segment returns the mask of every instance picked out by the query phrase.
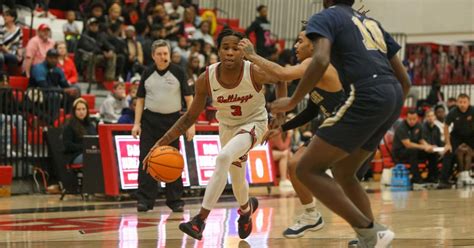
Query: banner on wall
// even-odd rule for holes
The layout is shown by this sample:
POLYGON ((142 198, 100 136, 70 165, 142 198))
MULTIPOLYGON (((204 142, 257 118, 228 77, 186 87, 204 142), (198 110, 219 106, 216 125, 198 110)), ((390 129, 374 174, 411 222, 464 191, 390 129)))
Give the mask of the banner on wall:
MULTIPOLYGON (((115 135, 115 145, 117 157, 117 163, 120 177, 120 181, 121 189, 138 189, 138 171, 140 150, 139 147, 140 140, 134 138, 130 135, 115 135)), ((182 176, 183 178, 183 186, 190 186, 188 165, 187 164, 187 159, 184 147, 184 139, 181 135, 180 139, 180 151, 183 156, 184 160, 184 168, 182 176)))
POLYGON ((219 137, 218 135, 195 135, 193 140, 195 156, 196 160, 196 168, 198 176, 198 183, 201 187, 207 185, 214 171, 216 159, 221 147, 219 137))

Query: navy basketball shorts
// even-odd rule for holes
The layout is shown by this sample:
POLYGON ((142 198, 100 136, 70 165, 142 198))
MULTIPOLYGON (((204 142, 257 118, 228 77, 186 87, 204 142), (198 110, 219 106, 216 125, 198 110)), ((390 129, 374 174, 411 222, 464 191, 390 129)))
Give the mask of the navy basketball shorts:
POLYGON ((316 135, 328 143, 345 151, 351 153, 359 148, 369 151, 374 151, 387 131, 399 117, 401 109, 403 105, 403 92, 400 84, 397 79, 392 76, 378 76, 369 79, 357 84, 357 90, 352 84, 350 93, 345 103, 338 110, 334 115, 326 119, 317 130, 316 135))

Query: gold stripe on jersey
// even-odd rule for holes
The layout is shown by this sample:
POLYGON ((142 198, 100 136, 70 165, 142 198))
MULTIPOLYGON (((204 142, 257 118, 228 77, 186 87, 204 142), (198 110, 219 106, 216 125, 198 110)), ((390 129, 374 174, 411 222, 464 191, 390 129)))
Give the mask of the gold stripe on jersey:
POLYGON ((351 84, 351 92, 348 98, 344 104, 337 112, 333 117, 327 118, 319 128, 328 127, 332 126, 338 122, 344 115, 347 110, 353 103, 355 99, 355 89, 353 84, 351 84))

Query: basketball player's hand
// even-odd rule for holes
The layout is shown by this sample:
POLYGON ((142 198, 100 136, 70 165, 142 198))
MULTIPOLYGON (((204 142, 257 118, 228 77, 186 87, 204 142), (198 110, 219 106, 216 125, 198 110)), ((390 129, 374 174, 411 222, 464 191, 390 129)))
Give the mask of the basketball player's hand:
POLYGON ((141 128, 140 124, 134 124, 131 132, 132 136, 136 139, 140 137, 141 133, 141 128))
POLYGON ((279 98, 270 104, 270 108, 272 113, 284 113, 289 111, 295 108, 296 106, 297 105, 293 104, 290 97, 282 97, 284 98, 279 98))
POLYGON ((271 129, 267 131, 264 135, 262 139, 261 145, 263 145, 270 139, 276 136, 281 134, 282 132, 282 128, 280 127, 276 127, 278 128, 271 129))
POLYGON ((276 117, 272 118, 269 124, 269 129, 274 129, 278 128, 285 123, 286 117, 284 113, 278 113, 277 112, 276 117))
POLYGON ((192 140, 195 135, 195 125, 193 125, 186 131, 186 135, 187 141, 192 141, 192 140))
POLYGON ((244 55, 248 60, 249 58, 249 56, 254 55, 256 54, 254 48, 253 44, 247 39, 242 39, 239 43, 238 45, 240 49, 241 49, 244 54, 244 55))
POLYGON ((149 151, 148 153, 142 162, 143 166, 143 170, 146 171, 147 171, 148 164, 148 160, 151 155, 155 149, 159 147, 159 142, 157 142, 149 151))

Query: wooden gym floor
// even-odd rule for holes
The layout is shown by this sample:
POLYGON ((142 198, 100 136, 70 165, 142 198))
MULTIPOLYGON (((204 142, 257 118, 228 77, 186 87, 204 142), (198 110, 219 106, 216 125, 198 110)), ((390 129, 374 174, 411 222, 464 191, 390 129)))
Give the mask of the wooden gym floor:
MULTIPOLYGON (((293 218, 302 211, 299 202, 293 194, 279 194, 277 188, 271 195, 267 195, 265 188, 252 188, 251 193, 260 199, 260 207, 254 217, 254 230, 251 236, 244 241, 239 239, 236 226, 236 203, 231 196, 224 196, 209 217, 202 241, 196 241, 180 232, 177 227, 180 222, 187 220, 199 210, 200 198, 188 199, 184 214, 171 213, 168 208, 163 206, 163 201, 158 201, 153 211, 137 214, 134 201, 118 202, 90 201, 84 202, 75 196, 67 196, 65 201, 59 201, 59 195, 14 196, 9 198, 0 198, 0 247, 60 247, 64 248, 87 247, 204 247, 347 247, 347 241, 354 237, 352 229, 340 218, 336 216, 320 204, 318 206, 326 223, 325 229, 315 232, 310 232, 300 239, 285 239, 281 234, 283 230, 293 223, 293 218)), ((366 184, 377 219, 382 223, 389 225, 397 234, 392 247, 474 247, 474 192, 471 188, 444 190, 407 191, 395 192, 379 189, 378 184, 366 184)))

